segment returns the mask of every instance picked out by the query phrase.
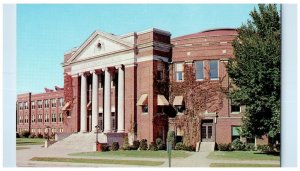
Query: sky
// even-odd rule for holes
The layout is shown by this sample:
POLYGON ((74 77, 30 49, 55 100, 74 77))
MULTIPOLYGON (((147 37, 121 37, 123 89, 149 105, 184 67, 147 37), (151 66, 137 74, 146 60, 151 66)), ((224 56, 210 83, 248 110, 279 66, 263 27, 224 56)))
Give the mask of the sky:
POLYGON ((64 52, 79 46, 96 30, 100 30, 118 35, 136 31, 142 31, 151 28, 156 28, 168 31, 172 34, 172 38, 183 35, 190 34, 213 28, 238 28, 250 18, 249 13, 258 5, 252 4, 243 4, 239 5, 231 4, 216 5, 202 4, 193 4, 185 5, 179 4, 153 5, 133 5, 125 4, 119 5, 101 4, 85 5, 81 4, 57 5, 17 5, 17 90, 17 94, 28 92, 37 93, 43 92, 45 87, 54 89, 55 84, 63 88, 63 70, 62 65, 64 52))

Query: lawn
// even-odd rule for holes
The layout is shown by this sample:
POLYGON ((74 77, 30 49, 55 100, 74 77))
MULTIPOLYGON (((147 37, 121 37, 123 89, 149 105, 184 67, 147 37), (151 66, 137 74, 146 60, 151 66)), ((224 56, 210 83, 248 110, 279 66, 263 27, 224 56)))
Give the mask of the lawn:
POLYGON ((226 151, 218 151, 210 153, 208 157, 206 157, 210 159, 233 160, 270 160, 275 160, 279 161, 280 160, 280 156, 279 155, 269 154, 259 152, 255 151, 234 151, 230 152, 226 151))
MULTIPOLYGON (((76 153, 72 153, 68 155, 75 156, 90 156, 109 157, 125 157, 150 158, 167 158, 168 156, 167 151, 138 151, 133 150, 129 151, 117 151, 99 152, 90 152, 76 153)), ((182 151, 172 151, 172 158, 184 158, 190 156, 191 154, 190 152, 182 151)))
POLYGON ((17 146, 32 145, 43 145, 45 140, 46 139, 38 138, 17 138, 16 140, 16 144, 17 146))
POLYGON ((211 162, 210 167, 280 167, 280 165, 278 164, 255 164, 239 163, 212 163, 211 162))
POLYGON ((46 157, 35 157, 30 160, 35 161, 39 161, 56 162, 60 162, 79 163, 84 163, 103 164, 114 164, 129 165, 148 166, 158 166, 163 164, 165 162, 157 161, 151 161, 133 160, 124 160, 106 159, 95 159, 77 158, 64 158, 46 157))
POLYGON ((29 147, 17 146, 16 149, 17 150, 29 149, 29 147))

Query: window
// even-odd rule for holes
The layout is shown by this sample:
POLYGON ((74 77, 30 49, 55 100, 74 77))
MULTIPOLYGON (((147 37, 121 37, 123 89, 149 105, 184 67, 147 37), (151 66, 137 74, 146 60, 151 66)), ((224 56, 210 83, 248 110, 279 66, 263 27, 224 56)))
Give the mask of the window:
POLYGON ((31 109, 35 109, 35 102, 33 101, 31 101, 31 109))
POLYGON ((56 99, 51 99, 51 107, 56 107, 56 99))
POLYGON ((238 138, 239 140, 241 136, 240 137, 241 131, 241 127, 239 126, 233 126, 232 129, 232 141, 233 141, 238 138))
POLYGON ((180 105, 179 107, 179 105, 174 107, 176 108, 178 114, 182 114, 184 111, 184 106, 180 105))
POLYGON ((21 116, 19 116, 19 123, 23 123, 23 117, 21 116))
POLYGON ((62 113, 59 113, 59 122, 63 122, 63 120, 62 113))
POLYGON ((34 123, 35 121, 35 115, 32 114, 31 117, 31 122, 34 123))
POLYGON ((28 123, 29 119, 28 121, 28 115, 25 115, 25 121, 24 119, 25 122, 23 123, 28 123))
POLYGON ((28 102, 25 102, 24 105, 24 109, 28 109, 28 102))
POLYGON ((204 78, 204 68, 203 61, 197 61, 196 63, 195 61, 196 71, 196 80, 203 80, 204 78))
POLYGON ((210 72, 210 79, 213 80, 218 80, 219 78, 217 77, 219 77, 218 73, 219 75, 218 70, 219 70, 218 67, 218 60, 212 60, 210 61, 209 62, 210 70, 209 74, 210 72))
POLYGON ((233 105, 232 103, 231 108, 231 113, 235 114, 239 114, 241 111, 240 106, 238 105, 233 105))
POLYGON ((183 63, 176 63, 175 66, 175 73, 176 81, 183 81, 184 77, 183 69, 184 69, 183 63))
POLYGON ((67 116, 67 117, 71 117, 71 112, 69 110, 66 112, 67 116))
POLYGON ((49 114, 45 114, 45 118, 44 122, 49 122, 49 114))
POLYGON ((19 110, 23 110, 23 102, 19 102, 19 110))
POLYGON ((44 106, 45 108, 49 108, 50 107, 49 100, 49 99, 45 100, 44 101, 44 106))
POLYGON ((51 122, 56 122, 56 114, 53 113, 52 115, 51 122))
POLYGON ((64 99, 65 98, 59 98, 59 107, 63 107, 64 99))
POLYGON ((148 113, 148 105, 143 105, 142 108, 142 112, 144 113, 148 113))
POLYGON ((37 102, 38 106, 38 108, 42 108, 43 105, 42 100, 38 100, 37 102))

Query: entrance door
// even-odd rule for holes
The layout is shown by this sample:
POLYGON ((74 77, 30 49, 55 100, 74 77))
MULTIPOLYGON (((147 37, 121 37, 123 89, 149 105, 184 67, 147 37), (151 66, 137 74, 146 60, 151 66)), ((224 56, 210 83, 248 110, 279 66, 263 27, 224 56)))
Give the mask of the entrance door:
POLYGON ((202 123, 201 128, 201 141, 204 142, 213 142, 214 140, 214 130, 213 123, 202 123))

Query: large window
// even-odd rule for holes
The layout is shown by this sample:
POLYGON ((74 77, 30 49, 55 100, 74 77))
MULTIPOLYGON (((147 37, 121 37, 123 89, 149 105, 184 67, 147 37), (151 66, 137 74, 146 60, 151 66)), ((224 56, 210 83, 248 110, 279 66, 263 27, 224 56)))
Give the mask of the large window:
POLYGON ((51 122, 56 122, 56 114, 54 112, 52 115, 51 122))
POLYGON ((204 78, 204 67, 203 63, 204 65, 203 61, 197 61, 196 63, 195 61, 196 71, 196 80, 203 80, 204 78))
POLYGON ((183 70, 184 72, 184 67, 183 63, 175 63, 175 77, 176 81, 183 81, 184 79, 184 75, 183 70))
POLYGON ((24 104, 24 109, 28 109, 28 103, 27 100, 24 104))
POLYGON ((35 119, 35 115, 33 113, 31 116, 31 121, 33 124, 36 120, 35 119))
POLYGON ((23 110, 23 102, 19 102, 19 110, 23 110))
POLYGON ((241 127, 239 126, 232 126, 232 141, 234 141, 236 139, 240 139, 241 135, 240 137, 241 133, 241 127))
POLYGON ((64 99, 65 98, 59 98, 59 107, 63 107, 64 99))
POLYGON ((43 103, 42 100, 38 100, 37 102, 38 106, 38 108, 42 108, 43 103))
POLYGON ((209 62, 210 70, 209 74, 210 72, 210 78, 211 80, 215 80, 219 79, 219 71, 218 60, 212 60, 210 61, 209 62))
POLYGON ((35 109, 35 101, 31 101, 31 109, 35 109))
POLYGON ((59 122, 63 122, 63 118, 62 113, 59 113, 59 122))
POLYGON ((44 101, 44 106, 45 108, 49 108, 50 106, 49 99, 45 100, 44 101))
POLYGON ((56 107, 56 99, 51 99, 51 107, 56 107))

